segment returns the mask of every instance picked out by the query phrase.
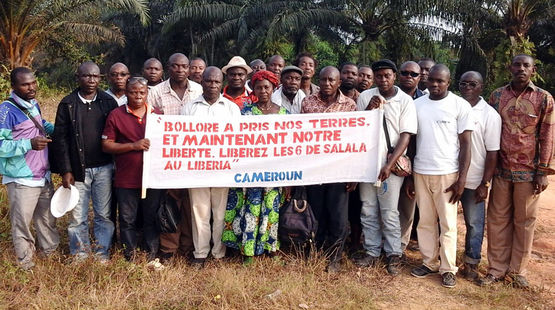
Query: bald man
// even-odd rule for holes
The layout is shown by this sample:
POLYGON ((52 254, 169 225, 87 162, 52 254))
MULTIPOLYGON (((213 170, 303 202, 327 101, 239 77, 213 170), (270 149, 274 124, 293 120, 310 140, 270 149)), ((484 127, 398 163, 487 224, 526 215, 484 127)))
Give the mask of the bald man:
POLYGON ((185 104, 198 97, 202 92, 202 87, 197 83, 188 79, 189 75, 189 60, 183 53, 174 53, 169 58, 167 64, 169 79, 152 88, 148 95, 148 104, 153 107, 157 113, 169 115, 180 115, 185 104))
POLYGON ((99 68, 94 62, 85 62, 79 66, 76 76, 79 87, 63 99, 58 106, 55 124, 53 148, 58 161, 57 165, 62 179, 62 184, 66 189, 73 185, 79 190, 79 201, 77 205, 72 211, 68 228, 69 246, 70 252, 76 261, 81 261, 93 253, 95 258, 102 262, 108 262, 110 249, 115 224, 110 220, 113 170, 112 156, 102 151, 101 144, 101 137, 106 121, 107 115, 118 106, 113 97, 98 88, 101 76, 99 68), (90 241, 88 219, 90 198, 94 213, 94 238, 96 242, 93 247, 90 241))
POLYGON ((466 228, 465 247, 464 266, 462 273, 467 280, 475 282, 479 279, 478 266, 481 259, 481 251, 484 234, 485 218, 485 202, 497 164, 498 152, 500 148, 501 126, 501 116, 480 96, 483 90, 483 79, 480 73, 473 71, 467 71, 460 77, 459 88, 462 97, 469 102, 472 107, 472 113, 476 123, 476 128, 472 132, 471 147, 471 160, 464 191, 461 198, 466 228))
POLYGON ((282 70, 285 66, 285 61, 283 57, 279 55, 274 55, 269 58, 267 65, 267 69, 273 73, 279 78, 282 70))
POLYGON ((115 99, 119 107, 127 103, 127 98, 125 94, 126 88, 126 82, 130 75, 129 72, 128 67, 124 64, 120 62, 117 62, 110 67, 108 77, 108 82, 110 87, 105 91, 115 99))
POLYGON ((158 59, 154 58, 149 58, 144 62, 142 70, 142 74, 145 79, 147 79, 147 85, 149 90, 153 87, 159 84, 163 81, 163 68, 162 64, 158 59))
MULTIPOLYGON (((224 257, 226 248, 222 241, 222 233, 224 229, 224 219, 226 208, 228 188, 214 187, 189 189, 192 219, 192 231, 194 247, 194 258, 192 262, 193 266, 199 268, 203 267, 206 259, 210 252, 215 259, 224 257)), ((223 81, 223 73, 219 68, 211 66, 205 70, 201 84, 203 89, 203 94, 186 105, 183 114, 204 117, 225 117, 226 119, 240 117, 241 113, 239 107, 233 102, 225 98, 221 93, 223 81)))
MULTIPOLYGON (((307 199, 313 210, 319 224, 316 238, 317 246, 326 250, 329 254, 330 261, 326 271, 333 273, 340 271, 342 254, 348 230, 348 200, 349 192, 353 191, 356 187, 356 183, 332 183, 330 184, 312 185, 306 187, 307 195, 307 199)), ((322 69, 319 76, 319 83, 320 91, 305 98, 302 102, 301 113, 320 113, 349 112, 356 111, 356 103, 351 99, 342 94, 339 90, 340 83, 341 83, 339 70, 331 65, 322 69)))
POLYGON ((420 98, 415 101, 418 122, 416 154, 414 161, 413 175, 414 183, 407 183, 407 193, 411 198, 415 195, 420 211, 420 218, 417 230, 420 250, 423 258, 423 264, 410 272, 415 277, 422 278, 432 274, 440 272, 442 276, 441 284, 445 287, 451 288, 456 285, 455 275, 458 269, 456 263, 457 231, 457 204, 464 190, 471 156, 471 135, 474 128, 474 120, 471 114, 471 105, 465 100, 447 90, 451 81, 449 69, 445 65, 437 64, 430 71, 427 87, 430 93, 420 98), (441 229, 438 233, 438 217, 441 229))

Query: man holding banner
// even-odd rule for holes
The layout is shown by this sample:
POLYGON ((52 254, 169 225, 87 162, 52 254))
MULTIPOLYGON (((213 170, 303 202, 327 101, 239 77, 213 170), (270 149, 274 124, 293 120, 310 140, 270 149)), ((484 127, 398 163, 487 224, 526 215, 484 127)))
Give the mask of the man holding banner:
MULTIPOLYGON (((217 259, 224 257, 226 248, 222 241, 222 234, 224 227, 224 220, 228 191, 228 187, 202 187, 189 189, 192 215, 192 226, 194 249, 194 258, 192 262, 195 267, 202 268, 206 259, 211 250, 212 255, 217 259), (213 242, 212 250, 210 246, 211 237, 213 242), (212 219, 212 228, 210 221, 212 219)), ((237 117, 241 115, 239 108, 235 103, 225 98, 221 94, 223 79, 222 71, 218 67, 210 66, 204 72, 201 84, 203 89, 203 94, 191 102, 185 105, 183 113, 185 115, 209 117, 237 117)))
POLYGON ((112 111, 108 117, 102 136, 102 150, 107 153, 115 155, 115 185, 119 208, 119 220, 121 239, 124 249, 125 258, 129 260, 133 259, 138 244, 137 231, 137 214, 143 214, 143 234, 149 261, 154 259, 158 251, 159 245, 159 235, 155 221, 160 199, 164 190, 156 189, 148 189, 146 199, 141 199, 142 175, 143 153, 149 149, 150 145, 149 139, 145 139, 145 126, 149 108, 146 103, 148 91, 147 80, 141 77, 133 77, 127 81, 126 92, 128 103, 112 111))
MULTIPOLYGON (((345 240, 348 230, 348 192, 353 191, 356 187, 356 183, 330 183, 324 184, 307 186, 307 199, 314 212, 319 224, 316 240, 319 247, 328 248, 331 255, 329 264, 327 269, 329 273, 339 272, 341 259, 345 240)), ((319 76, 319 84, 320 88, 319 92, 305 98, 302 103, 302 113, 320 113, 347 112, 356 110, 356 105, 354 101, 344 95, 339 91, 340 81, 340 74, 339 69, 329 66, 322 69, 319 76)))

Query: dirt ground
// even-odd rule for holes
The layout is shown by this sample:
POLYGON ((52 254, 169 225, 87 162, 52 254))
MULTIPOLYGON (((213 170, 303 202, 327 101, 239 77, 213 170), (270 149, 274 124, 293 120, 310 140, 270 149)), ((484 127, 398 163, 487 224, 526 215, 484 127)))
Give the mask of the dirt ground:
POLYGON ((549 186, 546 191, 542 193, 540 197, 538 214, 532 253, 532 258, 530 264, 528 277, 531 283, 535 285, 542 286, 550 293, 555 301, 555 176, 549 176, 549 186))

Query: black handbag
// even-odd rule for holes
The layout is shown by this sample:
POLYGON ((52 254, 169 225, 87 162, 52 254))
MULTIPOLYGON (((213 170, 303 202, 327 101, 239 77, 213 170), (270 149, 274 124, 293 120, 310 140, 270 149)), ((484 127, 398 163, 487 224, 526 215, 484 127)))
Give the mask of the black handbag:
POLYGON ((177 202, 172 196, 167 193, 161 197, 159 208, 157 212, 156 222, 160 232, 163 233, 173 233, 177 232, 177 228, 180 222, 181 218, 181 211, 177 202))
POLYGON ((314 242, 318 227, 318 223, 314 214, 306 198, 306 194, 305 187, 301 186, 293 187, 292 199, 285 204, 280 209, 278 234, 280 241, 285 243, 302 244, 309 242, 314 242))

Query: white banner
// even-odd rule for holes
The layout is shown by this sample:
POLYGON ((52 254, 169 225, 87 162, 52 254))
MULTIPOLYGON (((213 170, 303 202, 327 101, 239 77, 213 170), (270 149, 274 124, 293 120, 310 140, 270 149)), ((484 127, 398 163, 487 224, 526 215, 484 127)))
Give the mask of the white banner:
POLYGON ((151 142, 149 151, 145 152, 143 171, 143 188, 245 187, 271 187, 343 182, 376 182, 380 161, 378 149, 383 116, 379 110, 360 112, 250 116, 241 116, 234 118, 217 118, 151 114, 147 120, 145 135, 151 142))

